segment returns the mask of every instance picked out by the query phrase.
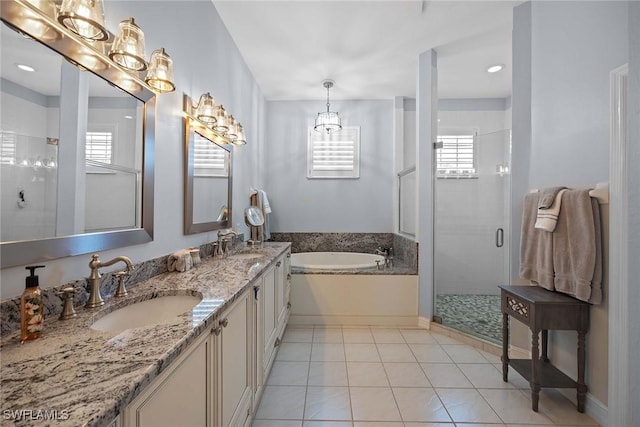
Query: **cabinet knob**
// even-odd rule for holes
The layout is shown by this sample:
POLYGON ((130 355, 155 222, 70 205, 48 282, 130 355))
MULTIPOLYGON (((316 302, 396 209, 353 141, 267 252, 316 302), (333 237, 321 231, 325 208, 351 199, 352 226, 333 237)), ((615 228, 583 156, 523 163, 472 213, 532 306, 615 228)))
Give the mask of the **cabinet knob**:
POLYGON ((291 280, 291 274, 289 274, 291 273, 287 274, 287 280, 291 280))
POLYGON ((280 267, 282 263, 283 262, 279 261, 276 263, 276 267, 280 267))
POLYGON ((227 327, 228 325, 228 318, 225 318, 221 320, 220 323, 222 326, 223 327, 227 327))
POLYGON ((213 333, 217 336, 220 335, 222 328, 219 326, 213 329, 213 333))
POLYGON ((287 253, 286 256, 288 258, 292 257, 291 256, 291 253, 287 253))
POLYGON ((276 338, 275 342, 274 343, 274 347, 276 347, 280 346, 281 342, 280 338, 276 338))
POLYGON ((288 302, 287 304, 287 308, 290 309, 292 305, 291 306, 291 302, 288 302))

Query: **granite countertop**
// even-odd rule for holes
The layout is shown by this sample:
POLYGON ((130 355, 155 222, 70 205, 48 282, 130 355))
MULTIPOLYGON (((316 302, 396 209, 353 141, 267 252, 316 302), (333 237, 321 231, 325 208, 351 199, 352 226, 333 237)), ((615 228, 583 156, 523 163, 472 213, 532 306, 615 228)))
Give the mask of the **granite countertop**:
POLYGON ((123 299, 109 299, 106 304, 98 309, 77 308, 78 317, 67 321, 46 320, 43 337, 20 344, 19 331, 3 337, 0 343, 1 371, 0 407, 2 420, 12 420, 20 410, 23 419, 12 424, 18 426, 45 425, 68 426, 102 426, 109 423, 156 377, 186 348, 204 331, 212 326, 221 311, 237 298, 278 257, 290 248, 290 243, 265 243, 256 248, 245 248, 239 252, 258 252, 264 256, 253 259, 236 259, 232 256, 224 259, 209 258, 185 273, 165 273, 136 284, 123 299), (194 295, 203 297, 200 303, 173 323, 128 329, 120 333, 99 332, 88 328, 94 321, 120 307, 135 302, 168 295, 194 295), (52 414, 57 420, 46 421, 52 414))

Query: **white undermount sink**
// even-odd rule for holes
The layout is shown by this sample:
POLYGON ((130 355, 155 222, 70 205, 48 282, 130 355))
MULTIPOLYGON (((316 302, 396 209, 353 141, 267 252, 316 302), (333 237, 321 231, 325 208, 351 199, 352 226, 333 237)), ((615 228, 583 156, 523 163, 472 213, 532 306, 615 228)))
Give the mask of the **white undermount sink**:
POLYGON ((256 253, 240 253, 232 255, 228 258, 247 260, 260 258, 265 256, 264 254, 256 253))
POLYGON ((118 309, 110 313, 99 319, 90 326, 92 329, 105 332, 118 332, 137 327, 171 323, 176 320, 178 316, 190 310, 203 299, 200 297, 189 295, 176 295, 172 296, 164 296, 138 302, 118 309))

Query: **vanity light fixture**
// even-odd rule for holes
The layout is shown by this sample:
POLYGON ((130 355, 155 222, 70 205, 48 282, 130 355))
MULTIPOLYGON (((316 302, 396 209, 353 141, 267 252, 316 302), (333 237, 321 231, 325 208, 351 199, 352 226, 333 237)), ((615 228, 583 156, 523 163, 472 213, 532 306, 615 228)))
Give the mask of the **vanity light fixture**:
POLYGON ((237 125, 237 130, 236 135, 237 133, 237 138, 231 142, 234 144, 237 145, 245 145, 246 141, 243 127, 239 122, 237 125))
POLYGON ((330 88, 332 88, 334 84, 334 80, 324 80, 322 83, 327 90, 327 101, 326 105, 327 109, 326 112, 319 112, 315 122, 314 130, 318 132, 324 132, 328 134, 342 129, 341 120, 337 112, 330 112, 329 92, 330 88))
POLYGON ((215 109, 215 101, 208 91, 207 93, 201 95, 196 109, 196 118, 211 127, 216 124, 215 109))
POLYGON ((216 107, 215 113, 216 123, 213 129, 217 132, 225 133, 229 130, 228 121, 228 116, 226 111, 222 105, 216 107))
POLYGON ((57 18, 60 23, 79 36, 86 39, 103 41, 109 39, 109 33, 106 29, 104 15, 104 9, 102 0, 63 0, 57 18))
POLYGON ((155 90, 161 93, 171 92, 175 90, 173 70, 173 62, 163 48, 151 52, 152 53, 145 82, 155 90))
POLYGON ((231 142, 234 142, 237 138, 237 126, 238 124, 232 115, 229 115, 228 122, 228 129, 225 135, 231 142))
POLYGON ((145 49, 144 34, 140 27, 135 22, 133 17, 119 23, 119 30, 114 42, 108 55, 115 62, 128 70, 137 71, 142 71, 147 69, 147 64, 144 58, 145 54, 145 49))
POLYGON ((490 73, 495 73, 500 71, 504 69, 504 64, 496 64, 491 66, 490 65, 487 69, 487 72, 490 73))

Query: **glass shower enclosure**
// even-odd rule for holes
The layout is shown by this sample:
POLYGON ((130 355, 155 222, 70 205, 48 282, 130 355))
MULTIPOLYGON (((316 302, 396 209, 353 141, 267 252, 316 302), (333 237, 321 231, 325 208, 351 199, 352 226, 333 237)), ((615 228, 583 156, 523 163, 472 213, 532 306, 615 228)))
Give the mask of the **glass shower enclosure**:
POLYGON ((439 136, 436 148, 434 228, 434 281, 434 321, 493 343, 501 343, 501 311, 498 285, 509 282, 509 233, 511 130, 504 130, 480 135, 459 133, 439 136))

